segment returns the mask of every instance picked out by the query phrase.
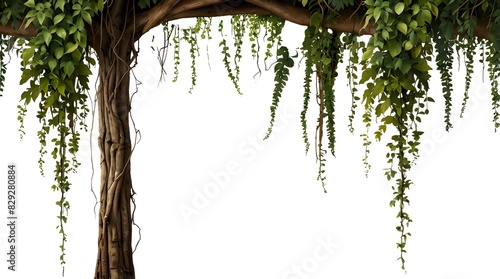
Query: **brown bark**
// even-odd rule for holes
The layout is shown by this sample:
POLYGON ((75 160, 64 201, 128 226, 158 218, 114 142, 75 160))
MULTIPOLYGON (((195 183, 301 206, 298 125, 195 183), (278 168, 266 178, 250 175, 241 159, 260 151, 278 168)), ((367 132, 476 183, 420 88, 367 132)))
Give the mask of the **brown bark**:
POLYGON ((24 25, 19 26, 19 28, 13 28, 12 25, 12 21, 10 21, 5 25, 0 24, 0 34, 22 37, 32 37, 36 35, 37 33, 36 29, 35 29, 34 25, 31 24, 25 28, 24 29, 24 25))
POLYGON ((129 93, 130 71, 134 40, 131 34, 123 31, 129 20, 125 11, 129 10, 127 6, 114 5, 112 9, 104 11, 101 23, 93 32, 92 42, 97 54, 99 63, 99 70, 98 74, 100 84, 97 92, 99 115, 99 137, 98 141, 101 152, 100 164, 101 172, 98 242, 98 254, 94 279, 124 279, 135 278, 132 256, 132 229, 131 204, 132 184, 130 170, 131 144, 129 124, 129 114, 130 108, 129 93))

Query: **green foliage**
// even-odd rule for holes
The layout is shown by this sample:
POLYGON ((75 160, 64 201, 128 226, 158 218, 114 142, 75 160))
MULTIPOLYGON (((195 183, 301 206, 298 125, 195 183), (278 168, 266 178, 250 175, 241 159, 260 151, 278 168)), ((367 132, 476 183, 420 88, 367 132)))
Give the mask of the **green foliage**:
POLYGON ((219 44, 219 45, 222 49, 223 59, 223 63, 227 71, 229 77, 233 83, 236 89, 239 94, 242 94, 241 91, 239 84, 239 76, 237 75, 239 72, 239 65, 235 65, 236 76, 233 72, 233 68, 232 70, 230 63, 231 56, 229 52, 229 48, 227 44, 227 40, 225 39, 225 35, 223 32, 223 24, 222 20, 219 24, 218 31, 222 34, 223 38, 219 44))
POLYGON ((458 44, 461 49, 465 50, 465 63, 466 69, 465 88, 460 117, 463 117, 466 107, 469 96, 469 91, 472 80, 472 76, 474 69, 474 57, 476 53, 476 49, 478 45, 476 38, 471 38, 470 40, 462 45, 460 41, 458 44))
POLYGON ((347 34, 344 38, 344 43, 349 51, 349 55, 348 64, 346 67, 346 74, 348 81, 348 86, 351 91, 351 111, 349 117, 348 116, 349 122, 348 127, 350 132, 353 133, 354 131, 353 121, 354 121, 357 105, 360 99, 357 95, 358 90, 357 88, 359 84, 358 81, 358 66, 356 66, 360 63, 359 54, 360 50, 364 49, 365 45, 364 42, 357 40, 357 37, 351 34, 347 34))
MULTIPOLYGON (((8 8, 2 9, 1 18, 2 25, 12 20, 12 26, 19 26, 19 21, 22 17, 24 26, 33 25, 37 30, 37 35, 31 38, 23 38, 19 40, 22 62, 22 75, 20 83, 27 84, 27 88, 21 95, 22 105, 18 105, 21 137, 24 133, 24 118, 26 114, 26 107, 33 102, 38 102, 37 117, 41 123, 41 128, 37 133, 40 145, 40 154, 39 163, 40 171, 44 176, 43 165, 48 146, 47 142, 52 130, 57 134, 51 139, 52 147, 51 157, 57 162, 54 172, 55 184, 51 187, 55 191, 60 191, 61 197, 55 204, 60 208, 58 229, 62 236, 60 263, 65 264, 65 243, 67 238, 64 228, 67 218, 67 213, 70 207, 65 195, 71 184, 68 179, 68 172, 74 172, 79 165, 75 155, 79 148, 80 130, 86 128, 84 120, 88 112, 86 101, 89 83, 90 67, 96 63, 89 55, 87 44, 87 35, 85 25, 91 23, 92 18, 103 4, 103 0, 89 1, 73 0, 41 1, 27 0, 22 6, 9 1, 1 3, 8 8)), ((2 47, 1 54, 6 51, 2 47)))
POLYGON ((328 3, 329 7, 333 8, 333 10, 338 11, 340 11, 346 8, 354 6, 355 2, 354 0, 327 0, 329 1, 325 1, 328 3))
POLYGON ((138 6, 142 9, 146 9, 151 7, 153 5, 157 3, 157 0, 139 0, 138 2, 138 6))
POLYGON ((400 254, 401 265, 405 270, 405 261, 404 256, 407 238, 411 234, 405 230, 411 220, 404 207, 410 203, 406 193, 412 183, 407 177, 414 160, 418 157, 418 149, 420 137, 422 132, 417 129, 417 124, 421 122, 421 115, 427 114, 426 103, 432 99, 427 98, 428 83, 430 67, 427 62, 431 60, 430 29, 434 17, 437 17, 437 7, 430 1, 422 0, 410 6, 411 2, 393 2, 378 0, 365 1, 367 20, 377 25, 377 31, 370 39, 362 60, 369 64, 363 71, 361 82, 368 81, 366 90, 363 95, 363 101, 366 109, 374 108, 375 118, 380 121, 378 129, 375 133, 375 138, 380 141, 389 126, 395 127, 396 132, 387 145, 389 150, 386 156, 389 167, 384 171, 388 180, 395 180, 397 186, 393 186, 394 197, 390 204, 392 206, 398 205, 398 216, 400 223, 396 228, 400 235, 400 240, 397 244, 400 254))
POLYGON ((493 113, 493 121, 496 132, 500 126, 500 102, 499 83, 498 81, 500 77, 500 66, 498 62, 500 57, 499 49, 494 48, 492 43, 487 43, 488 53, 488 66, 489 78, 491 82, 492 107, 493 113))
POLYGON ((289 73, 289 68, 292 68, 294 66, 294 62, 292 58, 289 54, 288 48, 281 46, 277 51, 276 55, 277 59, 276 63, 274 67, 275 77, 274 79, 275 83, 272 99, 272 103, 270 108, 271 114, 270 127, 269 125, 268 131, 264 138, 267 139, 270 135, 272 131, 273 125, 275 120, 276 110, 278 106, 281 95, 288 79, 289 73))
POLYGON ((172 25, 170 31, 168 28, 164 28, 164 31, 168 33, 167 37, 170 38, 172 35, 172 38, 174 46, 174 77, 172 81, 172 82, 176 82, 178 78, 179 74, 180 56, 180 30, 178 25, 172 25))
POLYGON ((196 75, 197 77, 196 68, 196 59, 198 55, 199 57, 199 48, 197 42, 197 40, 194 28, 189 28, 187 29, 183 29, 183 37, 182 39, 186 41, 190 46, 191 69, 191 87, 189 90, 190 94, 196 84, 196 75))
MULTIPOLYGON (((313 62, 311 58, 305 55, 305 68, 304 85, 303 104, 303 108, 301 112, 301 116, 300 117, 303 135, 303 139, 305 144, 305 152, 307 155, 310 145, 307 130, 307 122, 306 117, 309 106, 309 102, 311 93, 311 86, 313 70, 312 64, 313 62)), ((306 49, 303 45, 303 50, 306 49)))
POLYGON ((453 49, 454 41, 446 38, 446 24, 444 25, 442 24, 439 29, 436 30, 434 38, 436 53, 436 60, 437 68, 440 72, 443 95, 445 102, 445 119, 446 131, 453 127, 450 119, 451 117, 452 97, 453 87, 452 73, 453 63, 453 49))

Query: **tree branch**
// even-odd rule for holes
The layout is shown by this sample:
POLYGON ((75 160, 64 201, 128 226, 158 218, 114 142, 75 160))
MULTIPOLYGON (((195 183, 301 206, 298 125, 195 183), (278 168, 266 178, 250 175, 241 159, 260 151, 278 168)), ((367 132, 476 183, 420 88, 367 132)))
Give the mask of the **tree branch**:
POLYGON ((170 14, 171 15, 174 13, 178 14, 192 10, 197 10, 197 9, 226 2, 228 0, 163 0, 149 10, 138 15, 137 14, 135 29, 138 33, 136 37, 140 37, 141 36, 151 29, 157 26, 162 22, 168 19, 170 14))
POLYGON ((184 11, 177 13, 173 11, 171 15, 167 19, 168 21, 185 18, 202 17, 213 17, 243 14, 271 15, 270 12, 260 7, 246 3, 239 6, 235 7, 224 7, 210 6, 196 9, 192 10, 184 11))
MULTIPOLYGON (((310 14, 307 9, 290 5, 280 1, 258 0, 248 0, 245 2, 251 3, 264 9, 268 10, 272 14, 291 22, 301 25, 310 26, 310 14)), ((359 35, 373 35, 376 29, 374 25, 369 24, 363 29, 361 29, 364 23, 363 19, 355 18, 353 14, 346 14, 341 14, 336 23, 330 25, 329 28, 335 31, 353 33, 359 35)))
POLYGON ((31 24, 25 29, 23 24, 21 22, 19 28, 15 29, 17 28, 12 27, 12 21, 10 21, 5 25, 0 24, 0 34, 19 37, 33 37, 37 35, 37 31, 35 27, 31 24))
POLYGON ((170 12, 174 6, 178 4, 182 0, 163 0, 154 6, 150 9, 144 12, 140 13, 136 16, 136 23, 134 28, 139 34, 135 37, 140 37, 140 36, 161 23, 166 17, 170 12))

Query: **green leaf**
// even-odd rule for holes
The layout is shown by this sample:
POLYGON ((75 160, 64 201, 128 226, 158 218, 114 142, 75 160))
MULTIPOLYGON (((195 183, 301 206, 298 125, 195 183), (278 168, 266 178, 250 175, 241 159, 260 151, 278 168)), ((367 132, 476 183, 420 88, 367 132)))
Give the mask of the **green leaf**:
POLYGON ((63 56, 64 52, 64 48, 60 47, 57 47, 54 52, 54 55, 56 59, 60 59, 63 56))
POLYGON ((429 2, 427 3, 429 8, 433 15, 437 18, 439 14, 439 10, 438 10, 437 6, 429 2))
POLYGON ((55 3, 55 8, 59 8, 60 10, 64 12, 64 8, 66 1, 64 0, 57 0, 56 5, 55 3))
POLYGON ((405 41, 403 44, 405 52, 406 51, 408 51, 412 49, 413 48, 413 44, 409 41, 405 41))
POLYGON ((427 72, 433 69, 430 67, 425 59, 419 59, 419 61, 418 63, 413 65, 413 68, 421 72, 427 72))
POLYGON ((52 106, 52 105, 55 101, 57 98, 56 94, 54 91, 53 93, 49 95, 45 101, 45 105, 44 106, 46 109, 52 106))
POLYGON ((56 15, 53 20, 54 25, 56 25, 62 21, 65 17, 65 14, 64 13, 60 13, 56 15))
POLYGON ((52 36, 49 31, 44 30, 43 32, 42 30, 42 35, 44 39, 45 44, 48 46, 50 45, 50 41, 52 40, 52 36))
POLYGON ((374 77, 376 73, 376 71, 372 68, 367 68, 363 71, 362 76, 362 77, 359 83, 362 84, 369 80, 369 79, 374 77))
POLYGON ((50 59, 48 63, 49 68, 52 72, 54 70, 57 65, 57 60, 55 59, 50 59))
POLYGON ((394 10, 397 15, 400 15, 403 11, 405 7, 405 6, 404 2, 398 2, 395 6, 394 10))
POLYGON ((34 8, 35 6, 35 1, 33 0, 29 0, 25 2, 24 5, 30 8, 34 8))
POLYGON ((61 95, 65 96, 66 84, 62 82, 61 81, 58 85, 57 90, 61 95))
POLYGON ((48 92, 49 82, 48 78, 41 78, 40 81, 40 89, 44 92, 48 92))
POLYGON ((32 75, 26 70, 22 72, 21 76, 20 85, 21 85, 27 82, 32 76, 32 75))
POLYGON ((320 12, 316 12, 311 16, 310 20, 311 26, 319 26, 321 25, 322 17, 321 13, 320 12))
POLYGON ((64 73, 69 76, 71 76, 73 73, 75 68, 73 63, 74 62, 70 61, 64 66, 64 73))
POLYGON ((414 46, 411 50, 412 56, 416 58, 417 57, 418 57, 421 52, 422 48, 420 45, 416 45, 418 46, 414 46))
POLYGON ((25 66, 28 62, 28 60, 32 58, 34 54, 35 49, 32 47, 31 47, 24 50, 21 56, 22 56, 23 63, 25 66))
POLYGON ((376 23, 380 17, 381 13, 381 9, 380 7, 377 7, 374 9, 373 16, 376 23))
POLYGON ((406 35, 408 31, 408 27, 406 23, 402 22, 398 22, 398 25, 397 23, 396 27, 399 31, 405 35, 406 35))
POLYGON ((378 95, 384 91, 385 87, 382 80, 381 82, 380 78, 379 80, 377 80, 376 84, 373 88, 371 92, 373 98, 374 98, 378 95))
POLYGON ((385 101, 377 106, 375 111, 377 116, 383 115, 391 105, 392 104, 389 99, 386 99, 385 101))
POLYGON ((70 53, 74 51, 76 49, 77 49, 78 46, 79 45, 71 42, 68 42, 65 47, 65 51, 64 54, 70 53))
POLYGON ((98 0, 98 6, 97 4, 98 11, 102 11, 104 8, 104 0, 98 0))
POLYGON ((40 87, 33 87, 32 94, 31 96, 33 101, 37 101, 36 100, 38 97, 40 93, 41 92, 40 87))
POLYGON ((92 22, 92 19, 90 13, 89 13, 86 11, 82 11, 81 15, 84 20, 89 24, 93 23, 92 22))
POLYGON ((383 30, 382 30, 381 34, 383 39, 386 40, 390 39, 389 38, 389 32, 385 29, 383 30))
POLYGON ((362 61, 367 61, 372 56, 374 48, 370 46, 369 47, 368 46, 366 50, 362 55, 362 61))
POLYGON ((390 55, 393 57, 395 57, 400 54, 402 50, 402 46, 401 45, 398 41, 394 40, 390 40, 389 42, 388 40, 388 44, 390 55))
POLYGON ((45 14, 41 11, 37 13, 37 19, 40 25, 43 25, 43 23, 45 19, 46 15, 45 17, 45 14))
POLYGON ((76 70, 79 75, 84 75, 88 76, 92 75, 92 73, 88 66, 84 64, 80 63, 77 67, 76 70))
POLYGON ((432 16, 430 11, 426 9, 422 9, 418 14, 417 19, 419 25, 421 26, 425 25, 425 22, 430 23, 431 23, 432 19, 432 16))
POLYGON ((65 29, 63 28, 57 28, 56 33, 60 38, 64 39, 66 38, 66 34, 67 34, 65 29))

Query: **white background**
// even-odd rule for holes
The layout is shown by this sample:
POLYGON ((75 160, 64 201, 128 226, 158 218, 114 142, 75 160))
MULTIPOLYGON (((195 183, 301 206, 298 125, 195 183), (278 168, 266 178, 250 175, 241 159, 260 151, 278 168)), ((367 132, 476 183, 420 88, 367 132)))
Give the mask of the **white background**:
MULTIPOLYGON (((351 95, 343 72, 337 83, 337 157, 328 156, 327 165, 327 194, 323 193, 317 174, 314 152, 314 131, 317 112, 314 98, 310 101, 309 123, 311 150, 305 155, 299 118, 302 105, 303 67, 294 69, 282 98, 275 132, 268 141, 260 141, 268 127, 273 86, 273 71, 253 78, 258 68, 252 59, 242 61, 241 85, 244 96, 237 95, 220 61, 220 50, 214 24, 214 40, 209 44, 210 64, 208 68, 206 44, 202 41, 198 66, 198 84, 192 94, 188 94, 190 73, 188 59, 183 59, 180 82, 173 84, 173 67, 168 68, 167 81, 157 86, 160 69, 150 45, 160 45, 158 33, 153 44, 149 36, 142 41, 139 63, 134 72, 142 82, 133 100, 133 117, 142 137, 133 154, 132 172, 137 207, 135 215, 142 237, 134 257, 137 278, 243 278, 280 279, 315 278, 437 278, 442 279, 499 278, 500 245, 498 217, 500 210, 498 182, 499 135, 494 133, 488 83, 483 83, 480 66, 474 75, 467 112, 463 118, 457 118, 464 86, 465 71, 454 71, 454 129, 444 133, 443 104, 437 72, 432 82, 431 94, 437 102, 430 105, 431 115, 424 118, 421 160, 410 176, 415 183, 409 193, 411 205, 408 210, 412 219, 406 257, 408 273, 405 277, 398 262, 396 209, 389 207, 393 183, 384 178, 386 142, 372 144, 370 160, 372 168, 366 179, 362 160, 364 151, 360 135, 365 132, 358 109, 354 134, 350 134, 347 127, 351 95), (227 172, 228 165, 233 171, 225 187, 218 190, 195 215, 187 217, 181 214, 180 207, 193 207, 193 201, 214 182, 213 175, 227 172), (300 267, 304 273, 292 275, 300 267)), ((18 170, 18 259, 16 272, 7 271, 6 259, 0 266, 0 278, 61 278, 59 255, 60 236, 56 230, 58 209, 55 204, 59 194, 51 191, 53 166, 50 155, 45 157, 45 178, 40 175, 37 164, 39 147, 36 135, 39 125, 35 116, 36 106, 29 106, 24 141, 19 140, 16 106, 23 89, 17 84, 20 78, 19 61, 14 59, 9 69, 4 97, 0 98, 1 127, 0 163, 5 183, 8 163, 16 162, 18 170)), ((70 178, 73 184, 68 195, 71 205, 66 230, 68 234, 65 278, 92 278, 97 252, 97 220, 94 214, 95 201, 90 184, 97 190, 99 181, 98 148, 93 145, 93 178, 89 139, 98 137, 96 133, 82 136, 79 171, 70 178)), ((287 25, 284 36, 293 55, 295 47, 300 46, 303 28, 287 25)), ((0 248, 2 259, 6 258, 7 226, 0 226, 0 248)), ((6 186, 0 193, 1 212, 6 212, 6 186)), ((188 58, 187 46, 180 51, 184 58, 188 58)), ((136 242, 138 229, 133 229, 136 242)))

